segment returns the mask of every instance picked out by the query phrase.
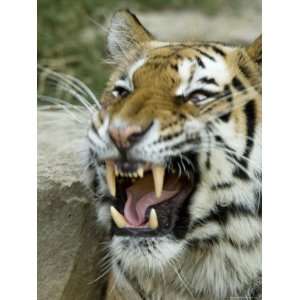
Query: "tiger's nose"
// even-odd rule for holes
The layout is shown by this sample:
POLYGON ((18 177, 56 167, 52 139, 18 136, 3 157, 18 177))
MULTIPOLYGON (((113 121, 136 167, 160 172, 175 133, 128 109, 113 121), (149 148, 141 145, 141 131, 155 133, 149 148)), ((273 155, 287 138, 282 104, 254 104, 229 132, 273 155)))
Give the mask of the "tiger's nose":
POLYGON ((143 131, 142 127, 134 125, 130 125, 132 126, 122 127, 116 127, 110 126, 108 130, 109 132, 110 137, 114 143, 118 148, 125 149, 129 148, 133 144, 139 141, 145 133, 145 131, 143 131))

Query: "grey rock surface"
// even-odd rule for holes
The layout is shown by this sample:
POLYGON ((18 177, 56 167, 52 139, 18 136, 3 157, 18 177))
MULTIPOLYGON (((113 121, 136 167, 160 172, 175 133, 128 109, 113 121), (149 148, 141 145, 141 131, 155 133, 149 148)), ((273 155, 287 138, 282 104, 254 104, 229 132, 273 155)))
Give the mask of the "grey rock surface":
POLYGON ((100 259, 102 255, 100 246, 100 242, 103 238, 97 228, 91 196, 87 191, 80 179, 82 175, 79 152, 81 142, 85 132, 85 126, 71 121, 66 113, 59 111, 54 112, 38 111, 38 118, 38 300, 90 300, 101 299, 101 281, 96 279, 100 276, 100 259))

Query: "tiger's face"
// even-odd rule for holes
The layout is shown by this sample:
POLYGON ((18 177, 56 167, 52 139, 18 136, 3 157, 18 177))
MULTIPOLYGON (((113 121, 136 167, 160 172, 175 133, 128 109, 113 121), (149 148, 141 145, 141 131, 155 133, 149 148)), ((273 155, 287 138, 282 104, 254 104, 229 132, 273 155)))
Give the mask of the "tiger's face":
MULTIPOLYGON (((108 38, 108 47, 116 64, 116 68, 109 81, 100 101, 102 109, 94 116, 88 138, 96 185, 100 194, 98 215, 99 221, 111 231, 112 237, 111 249, 116 258, 129 268, 142 266, 146 264, 150 266, 161 266, 182 253, 193 238, 193 227, 199 218, 203 218, 217 204, 226 205, 226 201, 234 199, 238 202, 249 193, 257 192, 257 183, 258 169, 253 161, 260 165, 259 134, 261 117, 260 102, 260 69, 259 65, 260 53, 258 42, 246 49, 215 43, 170 43, 156 41, 130 12, 119 12, 114 16, 108 38)), ((258 203, 250 203, 253 207, 258 203)))

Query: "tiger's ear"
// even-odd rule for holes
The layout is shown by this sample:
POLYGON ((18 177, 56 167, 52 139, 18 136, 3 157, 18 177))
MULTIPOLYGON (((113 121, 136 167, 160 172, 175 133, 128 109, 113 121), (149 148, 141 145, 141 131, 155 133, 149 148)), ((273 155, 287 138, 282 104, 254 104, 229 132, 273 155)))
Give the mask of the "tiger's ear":
POLYGON ((128 52, 132 49, 139 49, 144 44, 149 41, 153 40, 152 34, 146 29, 143 26, 134 14, 133 14, 128 10, 120 10, 115 13, 112 18, 110 27, 108 33, 107 39, 108 49, 113 59, 118 60, 124 58, 128 52))
POLYGON ((250 58, 260 66, 261 66, 262 62, 262 36, 260 35, 253 43, 246 48, 246 50, 250 58))

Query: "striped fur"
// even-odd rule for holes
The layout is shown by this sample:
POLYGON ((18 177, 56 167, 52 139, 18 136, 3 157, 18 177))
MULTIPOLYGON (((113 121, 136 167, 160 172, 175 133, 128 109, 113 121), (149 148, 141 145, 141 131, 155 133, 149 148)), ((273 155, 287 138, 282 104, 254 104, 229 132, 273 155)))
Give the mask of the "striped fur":
POLYGON ((96 114, 88 134, 89 159, 92 163, 89 180, 101 197, 97 197, 99 222, 109 235, 111 222, 109 213, 110 199, 104 176, 105 172, 103 160, 118 157, 118 151, 110 141, 107 133, 108 123, 113 122, 120 124, 138 124, 144 128, 153 121, 153 125, 141 143, 131 149, 128 155, 155 163, 166 163, 170 157, 181 155, 187 162, 182 164, 182 173, 192 169, 198 177, 192 194, 178 212, 178 218, 173 232, 161 237, 143 238, 112 236, 108 250, 111 261, 107 299, 195 299, 210 300, 243 297, 260 298, 261 280, 261 113, 261 79, 260 75, 261 43, 259 39, 248 48, 241 48, 215 43, 176 43, 156 41, 130 12, 122 11, 114 15, 108 37, 108 46, 116 67, 101 98, 102 110, 96 114), (120 96, 120 90, 123 94, 125 88, 125 96, 120 96))

